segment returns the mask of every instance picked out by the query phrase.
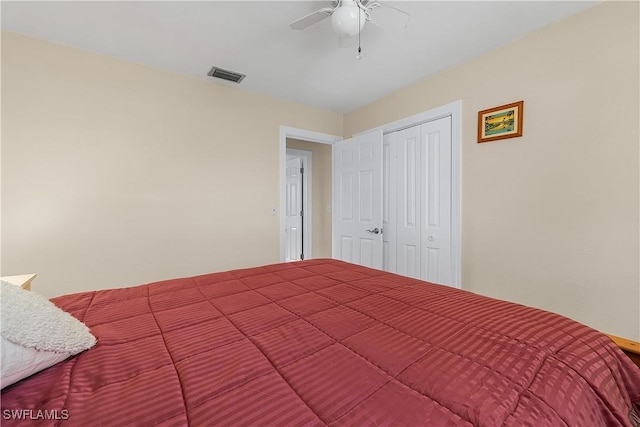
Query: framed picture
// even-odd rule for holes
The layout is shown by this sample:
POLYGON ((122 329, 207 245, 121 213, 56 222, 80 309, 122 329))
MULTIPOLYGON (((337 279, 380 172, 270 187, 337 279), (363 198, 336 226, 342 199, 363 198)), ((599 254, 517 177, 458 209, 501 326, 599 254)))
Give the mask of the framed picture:
POLYGON ((497 140, 522 136, 523 116, 523 111, 524 101, 517 102, 481 111, 478 114, 478 143, 482 143, 497 140))

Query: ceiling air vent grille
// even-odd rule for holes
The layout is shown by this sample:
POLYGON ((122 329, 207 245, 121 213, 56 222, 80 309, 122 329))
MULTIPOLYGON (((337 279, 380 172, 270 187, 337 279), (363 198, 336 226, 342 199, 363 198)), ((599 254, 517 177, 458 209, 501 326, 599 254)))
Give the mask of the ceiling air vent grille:
POLYGON ((236 83, 240 83, 246 76, 246 75, 227 70, 214 66, 207 75, 213 77, 222 79, 236 83))

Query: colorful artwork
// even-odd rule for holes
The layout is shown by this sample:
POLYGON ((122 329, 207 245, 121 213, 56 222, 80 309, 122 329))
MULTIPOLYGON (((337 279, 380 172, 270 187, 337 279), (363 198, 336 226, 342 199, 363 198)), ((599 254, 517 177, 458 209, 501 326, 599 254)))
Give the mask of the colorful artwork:
POLYGON ((523 105, 524 101, 520 101, 515 103, 480 111, 478 117, 478 143, 522 136, 522 125, 523 105))

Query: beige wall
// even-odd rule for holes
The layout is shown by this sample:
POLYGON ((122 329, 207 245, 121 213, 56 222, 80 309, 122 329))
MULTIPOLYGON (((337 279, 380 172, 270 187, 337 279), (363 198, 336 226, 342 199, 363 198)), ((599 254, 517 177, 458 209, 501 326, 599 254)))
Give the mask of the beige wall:
POLYGON ((462 140, 462 284, 465 289, 558 312, 604 331, 640 340, 639 215, 639 2, 605 2, 563 22, 548 27, 472 61, 415 84, 345 116, 345 136, 461 99, 463 107, 462 140), (524 137, 482 144, 476 144, 477 111, 519 100, 525 100, 524 137))
POLYGON ((315 143, 293 139, 287 139, 286 144, 287 148, 306 150, 312 152, 312 219, 312 239, 313 243, 312 248, 312 255, 314 258, 331 257, 332 253, 332 212, 326 208, 332 208, 332 150, 330 144, 315 143))
POLYGON ((342 115, 111 58, 4 32, 2 38, 2 275, 39 273, 32 287, 48 297, 76 291, 132 285, 162 279, 274 262, 279 260, 279 219, 271 214, 271 207, 279 207, 279 125, 338 135, 342 133, 342 115))

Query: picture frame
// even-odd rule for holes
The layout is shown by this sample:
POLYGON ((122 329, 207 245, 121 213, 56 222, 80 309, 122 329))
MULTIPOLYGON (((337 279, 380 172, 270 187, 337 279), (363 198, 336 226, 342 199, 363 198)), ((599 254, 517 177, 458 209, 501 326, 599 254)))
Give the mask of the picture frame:
POLYGON ((478 112, 478 143, 482 143, 510 138, 521 137, 523 134, 523 116, 524 100, 484 110, 478 112))

